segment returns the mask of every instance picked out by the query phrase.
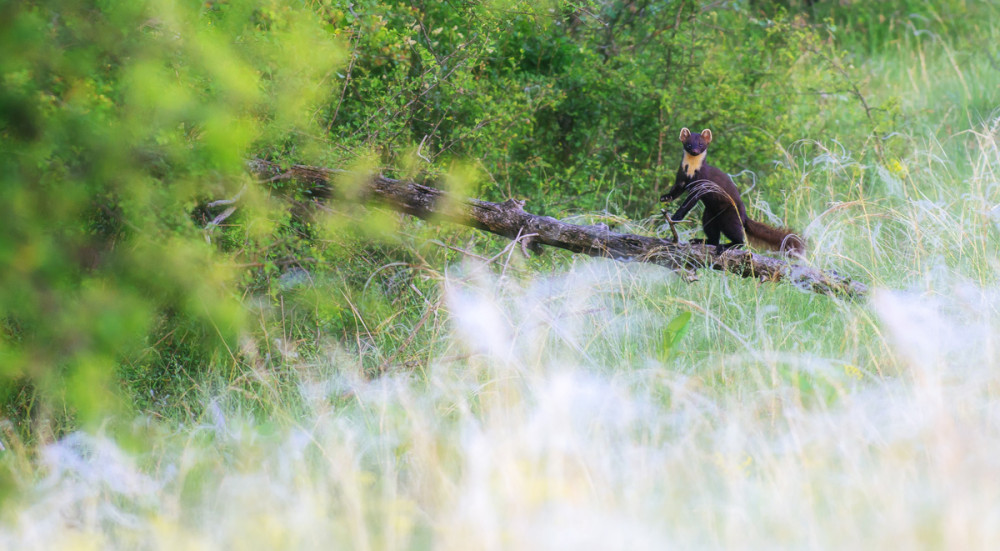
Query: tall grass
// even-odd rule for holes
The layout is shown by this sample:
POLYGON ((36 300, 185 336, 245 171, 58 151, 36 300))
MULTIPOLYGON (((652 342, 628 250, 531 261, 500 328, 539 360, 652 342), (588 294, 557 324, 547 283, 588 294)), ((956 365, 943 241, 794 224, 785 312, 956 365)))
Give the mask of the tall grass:
MULTIPOLYGON (((929 120, 903 137, 912 144, 905 156, 871 161, 830 141, 803 142, 787 148, 791 214, 809 221, 810 262, 868 278, 877 289, 869 301, 853 303, 712 273, 691 284, 654 267, 575 258, 553 274, 541 275, 518 264, 516 251, 487 266, 478 261, 450 267, 439 279, 443 306, 426 317, 433 359, 414 370, 397 367, 379 378, 369 378, 359 358, 336 348, 305 358, 275 345, 288 369, 276 372, 263 361, 235 382, 203 382, 205 413, 195 420, 139 418, 95 434, 78 433, 36 450, 26 449, 8 429, 0 437, 0 468, 7 490, 0 506, 0 549, 331 549, 620 549, 821 547, 838 548, 933 547, 962 549, 994 547, 1000 536, 1000 307, 997 279, 1000 244, 1000 120, 994 112, 985 122, 950 130, 929 120), (664 332, 684 311, 693 313, 684 336, 673 346, 664 332)), ((265 355, 248 340, 244 356, 265 355)))

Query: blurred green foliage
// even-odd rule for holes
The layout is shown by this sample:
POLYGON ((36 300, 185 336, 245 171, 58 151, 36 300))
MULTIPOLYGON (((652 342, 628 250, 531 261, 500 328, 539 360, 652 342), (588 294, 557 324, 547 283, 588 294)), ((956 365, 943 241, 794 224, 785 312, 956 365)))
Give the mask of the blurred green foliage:
MULTIPOLYGON (((679 128, 713 129, 712 162, 734 173, 748 168, 759 175, 754 193, 780 205, 790 185, 786 150, 799 138, 827 136, 891 166, 902 142, 885 139, 900 123, 900 106, 889 99, 864 109, 864 78, 852 66, 852 57, 892 44, 911 48, 923 29, 952 42, 974 35, 982 18, 994 13, 988 2, 892 2, 643 0, 382 2, 373 0, 247 1, 64 1, 0 2, 0 383, 0 415, 15 420, 24 432, 96 422, 122 404, 119 389, 127 389, 127 406, 149 411, 176 406, 206 375, 238 380, 247 369, 283 369, 291 356, 322 353, 327 338, 359 352, 371 373, 411 360, 409 346, 429 313, 437 314, 437 272, 457 258, 462 233, 352 206, 308 207, 319 191, 300 183, 257 184, 245 172, 250 157, 362 169, 427 180, 490 199, 526 197, 533 212, 558 215, 599 210, 638 219, 659 211, 656 199, 676 171, 679 128), (216 228, 227 205, 209 207, 209 201, 236 197, 238 209, 216 228)), ((496 250, 502 241, 488 238, 479 245, 496 250)), ((972 103, 985 93, 957 100, 972 103)))
MULTIPOLYGON (((0 389, 4 415, 20 420, 95 421, 113 407, 114 365, 155 345, 154 335, 183 349, 185 371, 230 363, 245 316, 231 261, 206 239, 192 211, 205 200, 232 196, 250 182, 243 164, 257 146, 310 127, 310 109, 320 93, 318 84, 343 61, 338 41, 309 8, 276 2, 205 3, 176 2, 58 2, 4 2, 0 14, 0 91, 0 273, 0 389)), ((249 201, 245 216, 267 219, 266 201, 249 201)), ((247 195, 262 195, 255 187, 247 187, 247 195)))

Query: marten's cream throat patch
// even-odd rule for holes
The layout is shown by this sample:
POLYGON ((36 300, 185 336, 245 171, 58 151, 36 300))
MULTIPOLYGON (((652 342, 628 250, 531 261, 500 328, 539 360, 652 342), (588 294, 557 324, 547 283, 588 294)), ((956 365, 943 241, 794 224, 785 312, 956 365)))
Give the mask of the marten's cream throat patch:
POLYGON ((693 156, 685 152, 682 164, 685 172, 688 177, 693 177, 696 172, 701 168, 707 155, 707 151, 699 155, 693 156))

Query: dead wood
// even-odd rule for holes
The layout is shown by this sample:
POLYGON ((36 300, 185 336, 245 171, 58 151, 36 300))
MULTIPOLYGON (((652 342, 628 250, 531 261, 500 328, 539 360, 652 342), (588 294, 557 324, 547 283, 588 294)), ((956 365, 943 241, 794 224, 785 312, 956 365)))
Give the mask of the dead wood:
MULTIPOLYGON (((746 250, 732 249, 716 255, 713 247, 695 243, 681 243, 654 237, 614 232, 604 224, 580 225, 563 222, 552 217, 534 215, 524 210, 525 202, 512 199, 499 203, 455 196, 439 189, 410 181, 397 180, 376 174, 361 179, 362 185, 351 194, 355 200, 379 202, 395 210, 431 221, 444 220, 472 227, 512 239, 529 235, 526 246, 538 252, 540 245, 546 245, 596 257, 604 257, 623 262, 635 261, 653 263, 675 271, 687 272, 702 268, 709 268, 763 281, 790 283, 802 289, 823 294, 857 296, 867 293, 867 285, 832 271, 826 271, 795 263, 789 259, 766 256, 746 250)), ((337 176, 348 174, 344 171, 320 167, 295 165, 283 170, 277 164, 261 160, 248 162, 249 169, 260 178, 269 181, 293 179, 315 183, 326 195, 343 197, 343 190, 337 190, 337 176)))

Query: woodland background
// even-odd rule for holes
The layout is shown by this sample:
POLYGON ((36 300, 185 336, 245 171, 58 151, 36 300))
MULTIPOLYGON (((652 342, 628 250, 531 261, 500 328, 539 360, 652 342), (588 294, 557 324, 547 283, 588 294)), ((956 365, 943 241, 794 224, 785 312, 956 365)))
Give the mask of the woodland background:
POLYGON ((471 532, 487 547, 560 547, 559 519, 600 518, 617 545, 674 543, 713 547, 902 541, 972 547, 994 541, 1000 528, 972 518, 995 518, 998 489, 973 478, 995 467, 995 422, 998 246, 1000 242, 1000 4, 986 0, 446 1, 0 2, 0 482, 2 539, 23 548, 69 542, 128 547, 140 542, 310 546, 320 532, 350 548, 458 547, 471 532), (586 259, 557 250, 526 258, 501 238, 462 227, 420 221, 376 206, 322 198, 307 182, 256 182, 246 169, 251 158, 378 172, 489 200, 524 199, 530 212, 647 235, 661 233, 658 196, 674 180, 683 126, 715 133, 708 161, 733 175, 753 218, 802 230, 811 244, 806 262, 868 281, 874 298, 851 301, 706 272, 693 284, 653 268, 586 259), (274 509, 234 495, 225 481, 252 475, 277 480, 281 490, 251 482, 246 495, 268 495, 274 509), (79 467, 99 460, 131 472, 116 486, 118 475, 79 467), (590 418, 584 409, 631 411, 627 418, 590 418), (531 430, 549 403, 569 408, 531 430), (164 501, 143 502, 143 483, 158 487, 164 501), (883 534, 851 510, 882 517, 883 534), (531 524, 540 507, 552 522, 531 524), (214 504, 242 504, 223 514, 214 504))

